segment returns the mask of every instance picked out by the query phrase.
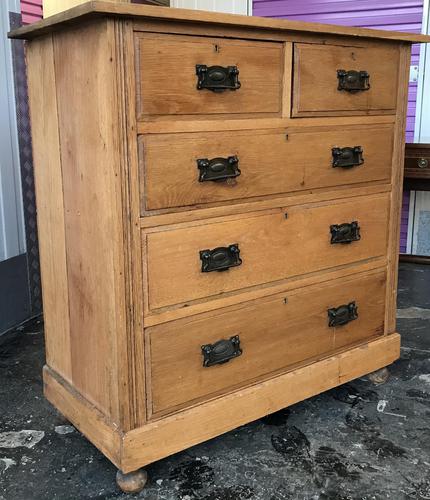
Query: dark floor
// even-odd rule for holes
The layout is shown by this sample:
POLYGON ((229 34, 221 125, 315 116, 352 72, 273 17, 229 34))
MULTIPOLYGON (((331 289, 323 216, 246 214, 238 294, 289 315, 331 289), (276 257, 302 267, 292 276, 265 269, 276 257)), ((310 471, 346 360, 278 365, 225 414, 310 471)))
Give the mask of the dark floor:
MULTIPOLYGON (((430 267, 405 264, 400 269, 398 329, 403 335, 402 358, 391 367, 392 377, 387 384, 376 387, 364 379, 357 380, 248 425, 148 467, 150 480, 144 492, 130 498, 186 500, 295 499, 311 500, 328 499, 333 500, 430 499, 430 267)), ((53 409, 43 398, 41 372, 44 357, 43 350, 42 326, 35 321, 0 346, 0 500, 61 499, 123 499, 131 497, 119 492, 115 484, 115 467, 53 409)))

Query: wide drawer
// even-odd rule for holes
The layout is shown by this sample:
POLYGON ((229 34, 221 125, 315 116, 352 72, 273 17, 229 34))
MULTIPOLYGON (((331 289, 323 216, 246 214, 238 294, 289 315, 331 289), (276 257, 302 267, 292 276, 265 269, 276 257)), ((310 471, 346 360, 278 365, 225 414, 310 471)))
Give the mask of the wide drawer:
POLYGON ((205 115, 224 114, 232 117, 238 114, 257 113, 279 113, 281 109, 281 99, 283 68, 283 45, 279 43, 232 40, 217 38, 145 34, 137 33, 137 105, 139 118, 149 115, 205 115), (225 89, 211 90, 206 86, 238 87, 235 77, 241 85, 235 90, 225 89), (235 67, 240 74, 231 77, 235 67), (198 83, 201 78, 203 88, 198 89, 198 83))
POLYGON ((399 59, 399 50, 397 46, 388 45, 368 48, 348 46, 337 46, 295 43, 294 53, 293 116, 336 115, 346 113, 362 114, 371 113, 394 113, 396 108, 399 59), (364 87, 368 90, 359 90, 364 87))
POLYGON ((326 355, 338 349, 383 333, 385 290, 385 271, 363 277, 341 279, 289 292, 266 299, 253 302, 239 308, 231 308, 194 319, 182 320, 146 329, 150 348, 150 372, 152 392, 152 409, 154 413, 239 386, 298 363, 326 355), (208 346, 203 354, 202 346, 208 346), (226 363, 218 364, 228 358, 226 363))
POLYGON ((391 125, 331 130, 300 131, 270 130, 149 135, 140 137, 140 171, 141 211, 203 204, 318 188, 389 179, 391 170, 393 142, 393 129, 391 125))
POLYGON ((146 250, 148 285, 148 307, 152 310, 217 295, 316 271, 385 255, 387 250, 389 194, 384 193, 380 195, 357 197, 347 201, 305 205, 267 211, 256 214, 248 214, 239 219, 235 217, 187 224, 171 229, 158 228, 143 234, 143 246, 146 250), (332 238, 337 238, 344 236, 353 236, 361 238, 350 243, 332 243, 332 238), (222 272, 207 272, 228 262, 237 265, 222 272))

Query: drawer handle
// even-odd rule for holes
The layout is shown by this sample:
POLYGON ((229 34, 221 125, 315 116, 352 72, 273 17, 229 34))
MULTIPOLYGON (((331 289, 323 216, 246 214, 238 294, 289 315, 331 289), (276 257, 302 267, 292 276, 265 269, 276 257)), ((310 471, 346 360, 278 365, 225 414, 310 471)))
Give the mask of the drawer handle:
POLYGON ((355 93, 361 91, 365 91, 370 89, 370 84, 369 82, 370 76, 367 71, 359 71, 351 70, 347 71, 343 69, 337 69, 338 85, 338 90, 344 90, 348 92, 355 93))
POLYGON ((200 172, 199 175, 199 182, 212 181, 218 182, 237 177, 241 174, 239 167, 239 160, 237 156, 230 156, 226 158, 219 157, 211 159, 197 159, 197 166, 200 172))
POLYGON ((222 364, 228 362, 228 361, 241 355, 243 351, 240 347, 240 339, 237 334, 229 339, 222 339, 212 344, 208 344, 201 346, 203 358, 203 367, 209 367, 218 364, 222 364))
POLYGON ((240 257, 240 252, 238 244, 233 244, 226 247, 220 247, 210 250, 203 250, 199 252, 202 263, 201 272, 223 271, 230 269, 228 268, 238 266, 242 264, 242 260, 240 257))
POLYGON ((428 168, 429 164, 429 162, 427 158, 419 158, 417 161, 417 163, 418 167, 423 169, 424 168, 428 168))
POLYGON ((333 168, 339 167, 348 169, 353 167, 358 166, 364 163, 363 154, 363 150, 361 146, 356 146, 354 147, 332 148, 332 154, 333 160, 332 164, 333 168))
POLYGON ((196 65, 197 85, 197 89, 200 90, 206 89, 215 92, 222 92, 226 90, 236 90, 240 88, 241 84, 238 79, 239 71, 237 66, 227 66, 229 67, 216 66, 196 65))
POLYGON ((331 244, 338 244, 336 243, 348 244, 354 241, 360 240, 360 229, 359 225, 357 221, 354 221, 350 223, 345 223, 337 225, 330 225, 331 239, 331 244))
POLYGON ((358 310, 355 301, 348 303, 335 308, 328 309, 328 323, 329 327, 332 327, 344 325, 358 318, 358 310))

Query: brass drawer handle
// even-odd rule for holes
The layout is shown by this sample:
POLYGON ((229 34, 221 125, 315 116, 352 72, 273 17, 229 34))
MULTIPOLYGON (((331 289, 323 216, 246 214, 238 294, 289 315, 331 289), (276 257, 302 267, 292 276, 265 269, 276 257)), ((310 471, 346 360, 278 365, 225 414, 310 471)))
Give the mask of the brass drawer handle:
POLYGON ((337 69, 338 86, 338 90, 340 91, 344 90, 351 93, 357 93, 355 92, 365 91, 370 89, 370 85, 369 81, 370 77, 369 73, 366 71, 359 71, 351 70, 347 71, 343 69, 337 69))
POLYGON ((237 66, 227 66, 229 67, 216 66, 196 65, 197 85, 197 89, 200 90, 206 89, 215 92, 222 92, 226 90, 236 90, 240 88, 241 84, 238 79, 239 71, 237 66))
POLYGON ((238 244, 233 244, 226 247, 220 247, 210 250, 203 250, 199 252, 202 265, 201 270, 202 272, 223 271, 227 270, 231 267, 235 267, 242 264, 242 260, 240 257, 240 252, 238 244))
POLYGON ((218 364, 222 364, 241 355, 243 351, 240 347, 240 339, 237 334, 229 339, 222 339, 212 344, 208 344, 201 346, 203 358, 203 367, 209 367, 218 364))
POLYGON ((348 304, 346 304, 333 308, 328 309, 328 323, 329 327, 341 326, 346 324, 358 318, 358 309, 354 300, 348 304))
POLYGON ((331 240, 331 244, 335 244, 339 243, 344 244, 348 244, 354 241, 360 240, 360 229, 359 225, 357 221, 354 221, 350 223, 344 223, 337 225, 330 225, 331 240))
POLYGON ((346 147, 340 148, 338 147, 332 148, 332 164, 333 168, 339 167, 344 168, 351 168, 360 165, 364 163, 363 154, 363 150, 361 146, 355 146, 353 147, 346 147))
POLYGON ((230 156, 226 158, 219 157, 211 159, 197 159, 197 166, 199 170, 199 182, 212 181, 218 182, 237 177, 241 174, 239 167, 239 160, 237 156, 230 156))

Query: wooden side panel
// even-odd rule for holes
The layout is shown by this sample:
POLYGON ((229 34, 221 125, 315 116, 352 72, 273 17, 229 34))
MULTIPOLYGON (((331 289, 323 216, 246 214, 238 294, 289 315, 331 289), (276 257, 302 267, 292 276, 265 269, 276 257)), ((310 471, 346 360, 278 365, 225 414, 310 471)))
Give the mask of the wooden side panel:
POLYGON ((400 64, 398 80, 398 91, 397 100, 399 104, 397 111, 394 141, 392 176, 391 182, 392 186, 390 209, 390 221, 387 252, 388 257, 386 318, 385 325, 386 333, 392 333, 396 329, 397 293, 399 249, 402 197, 404 162, 405 138, 409 73, 411 46, 405 44, 400 47, 400 64))
POLYGON ((119 283, 123 265, 121 256, 123 231, 120 219, 121 210, 116 191, 115 179, 120 178, 119 127, 116 103, 115 52, 112 23, 102 20, 89 25, 55 34, 54 45, 63 180, 69 296, 73 385, 80 393, 100 410, 115 421, 119 420, 118 397, 118 373, 116 343, 117 336, 124 336, 124 289, 119 283))
POLYGON ((165 324, 145 330, 149 338, 153 413, 203 397, 213 396, 257 379, 306 360, 320 358, 338 349, 383 333, 385 302, 385 272, 334 281, 296 290, 264 300, 253 301, 242 306, 165 324), (203 366, 202 345, 213 344, 222 339, 229 339, 234 336, 239 336, 242 355, 224 364, 208 367, 203 366), (355 302, 359 316, 345 325, 330 327, 328 321, 328 309, 355 302))
POLYGON ((237 427, 315 395, 390 364, 400 356, 400 335, 393 334, 334 356, 295 370, 250 387, 200 405, 126 433, 123 439, 121 466, 123 471, 128 472, 233 429, 237 427))
POLYGON ((58 125, 52 35, 37 40, 27 46, 29 93, 35 173, 38 229, 40 234, 39 243, 44 311, 46 354, 47 364, 59 373, 65 379, 70 382, 72 378, 72 368, 70 336, 68 279, 66 265, 65 230, 62 179, 62 171, 58 125))

